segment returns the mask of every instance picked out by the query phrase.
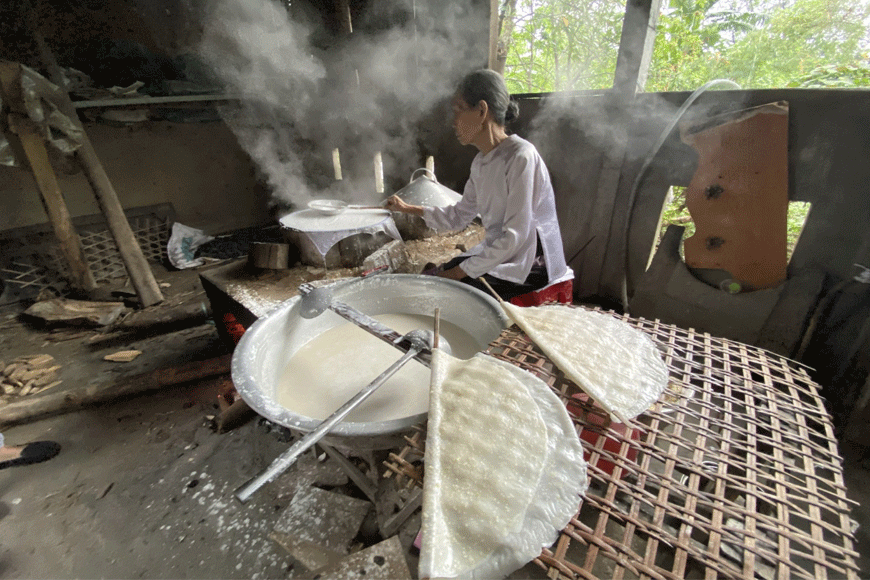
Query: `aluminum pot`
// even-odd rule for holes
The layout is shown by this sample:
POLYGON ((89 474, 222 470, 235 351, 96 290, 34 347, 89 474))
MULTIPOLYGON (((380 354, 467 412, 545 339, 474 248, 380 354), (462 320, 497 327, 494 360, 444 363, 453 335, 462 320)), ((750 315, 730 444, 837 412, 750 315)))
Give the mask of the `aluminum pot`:
MULTIPOLYGON (((461 199, 461 195, 438 182, 433 172, 426 168, 419 168, 412 173, 409 184, 394 194, 405 202, 414 205, 436 207, 443 207, 452 205, 461 199), (425 172, 417 178, 418 172, 425 172)), ((436 233, 434 229, 428 227, 421 217, 394 211, 393 218, 403 239, 420 239, 432 236, 436 233)))
MULTIPOLYGON (((274 422, 298 431, 310 432, 321 422, 289 409, 277 402, 276 389, 290 359, 305 344, 327 330, 348 322, 330 310, 312 319, 303 319, 299 313, 300 297, 293 297, 254 323, 243 335, 233 354, 232 377, 239 394, 259 414, 274 422)), ((435 308, 440 308, 441 319, 454 324, 466 331, 483 351, 509 323, 500 306, 492 297, 468 285, 438 277, 404 274, 385 274, 339 282, 331 286, 333 298, 370 315, 389 314, 423 314, 431 316, 435 308)), ((324 441, 341 448, 362 449, 389 449, 401 444, 403 434, 426 419, 426 413, 374 422, 340 423, 324 441)), ((395 360, 383 361, 385 369, 395 360)), ((396 361, 402 355, 396 350, 396 361)))

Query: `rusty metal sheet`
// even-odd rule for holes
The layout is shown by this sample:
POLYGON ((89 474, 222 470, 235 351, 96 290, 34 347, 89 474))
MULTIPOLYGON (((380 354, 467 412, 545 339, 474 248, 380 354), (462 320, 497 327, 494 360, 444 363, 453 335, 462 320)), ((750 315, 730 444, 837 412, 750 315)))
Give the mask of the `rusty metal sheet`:
POLYGON ((703 280, 732 292, 776 287, 786 279, 787 252, 788 170, 788 102, 776 102, 716 117, 699 126, 682 128, 681 138, 699 152, 699 165, 686 192, 687 207, 695 222, 697 232, 684 242, 685 263, 703 280))

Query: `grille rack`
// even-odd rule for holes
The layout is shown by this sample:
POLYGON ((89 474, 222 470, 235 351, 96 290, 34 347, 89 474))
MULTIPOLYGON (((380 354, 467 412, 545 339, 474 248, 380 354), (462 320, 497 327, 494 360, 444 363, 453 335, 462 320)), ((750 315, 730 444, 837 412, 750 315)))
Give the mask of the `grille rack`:
MULTIPOLYGON (((0 303, 8 303, 35 297, 44 289, 51 289, 56 295, 64 296, 70 293, 68 267, 60 252, 50 224, 42 224, 0 232, 0 277, 4 286, 0 303)), ((103 216, 99 214, 74 218, 72 222, 79 236, 84 256, 97 283, 118 281, 123 282, 127 277, 126 267, 103 216)), ((125 210, 125 215, 146 259, 153 263, 161 263, 165 260, 167 244, 170 236, 174 213, 170 203, 125 210)))
MULTIPOLYGON (((708 578, 797 578, 801 579, 858 578, 852 522, 833 425, 815 384, 802 365, 762 349, 665 324, 608 313, 647 333, 658 345, 671 374, 667 390, 657 403, 625 429, 612 428, 604 411, 575 396, 580 392, 516 326, 504 330, 486 352, 526 370, 544 380, 568 406, 589 462, 590 485, 578 511, 554 544, 534 561, 553 578, 648 578, 659 579, 708 578)), ((395 476, 399 485, 422 487, 425 447, 425 427, 406 438, 407 445, 386 460, 387 476, 395 476)))

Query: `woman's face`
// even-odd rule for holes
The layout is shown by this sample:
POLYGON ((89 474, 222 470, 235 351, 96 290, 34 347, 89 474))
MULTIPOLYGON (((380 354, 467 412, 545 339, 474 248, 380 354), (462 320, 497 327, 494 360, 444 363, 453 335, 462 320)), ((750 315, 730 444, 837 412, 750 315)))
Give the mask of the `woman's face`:
POLYGON ((480 111, 478 107, 468 105, 461 96, 458 94, 453 97, 451 104, 453 113, 453 127, 457 138, 462 145, 467 145, 473 142, 473 140, 479 133, 482 128, 483 123, 480 117, 480 111))

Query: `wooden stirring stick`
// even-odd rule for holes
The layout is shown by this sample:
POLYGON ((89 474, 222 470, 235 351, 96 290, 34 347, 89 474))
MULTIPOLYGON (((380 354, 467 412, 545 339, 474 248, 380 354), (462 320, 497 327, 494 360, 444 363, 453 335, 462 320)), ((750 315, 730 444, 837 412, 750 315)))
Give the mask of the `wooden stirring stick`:
POLYGON ((488 283, 482 276, 478 278, 485 286, 494 297, 501 303, 505 302, 504 301, 497 293, 488 283))

